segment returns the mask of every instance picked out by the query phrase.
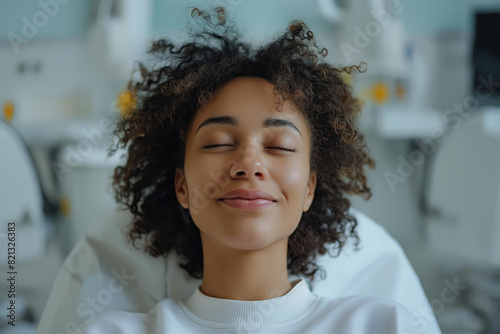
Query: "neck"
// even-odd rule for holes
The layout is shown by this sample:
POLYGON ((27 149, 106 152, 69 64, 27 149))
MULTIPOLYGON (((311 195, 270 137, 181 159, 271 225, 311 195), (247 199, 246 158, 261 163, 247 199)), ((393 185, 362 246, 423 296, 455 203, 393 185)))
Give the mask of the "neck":
POLYGON ((262 249, 254 250, 237 250, 221 244, 202 233, 203 256, 204 266, 203 281, 200 288, 201 292, 210 297, 226 299, 251 301, 275 298, 283 295, 290 291, 291 287, 287 272, 287 239, 281 240, 262 249))

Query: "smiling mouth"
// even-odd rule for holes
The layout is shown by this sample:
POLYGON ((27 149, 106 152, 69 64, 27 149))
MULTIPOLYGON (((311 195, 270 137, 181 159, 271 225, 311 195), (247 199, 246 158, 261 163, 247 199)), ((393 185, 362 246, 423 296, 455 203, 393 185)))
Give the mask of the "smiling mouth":
POLYGON ((220 199, 217 201, 220 201, 232 207, 234 207, 240 209, 254 210, 264 208, 269 206, 275 203, 276 202, 271 200, 260 198, 253 199, 235 198, 228 198, 224 199, 220 199))

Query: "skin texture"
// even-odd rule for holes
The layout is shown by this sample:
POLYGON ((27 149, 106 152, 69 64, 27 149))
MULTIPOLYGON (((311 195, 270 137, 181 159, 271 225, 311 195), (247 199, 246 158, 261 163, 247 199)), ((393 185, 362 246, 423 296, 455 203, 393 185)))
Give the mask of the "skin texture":
POLYGON ((316 172, 310 173, 310 158, 311 136, 305 116, 287 101, 279 112, 276 108, 276 99, 273 93, 274 85, 259 77, 238 77, 223 87, 205 107, 197 111, 187 134, 184 171, 177 169, 175 180, 176 197, 184 209, 191 209, 193 221, 200 230, 203 250, 204 271, 201 292, 213 297, 240 300, 262 300, 283 295, 291 289, 287 273, 287 252, 288 238, 298 226, 303 212, 307 212, 313 200, 317 181, 316 172), (278 200, 272 205, 255 210, 234 208, 218 200, 226 192, 241 188, 264 190, 278 200), (219 188, 204 199, 203 206, 195 196, 195 188, 202 194, 205 186, 213 181, 214 174, 226 181, 223 188, 219 188), (200 124, 208 117, 231 116, 238 120, 238 125, 212 124, 202 127, 196 132, 200 124), (283 118, 292 122, 301 134, 289 127, 263 127, 263 121, 270 117, 283 118), (226 144, 231 146, 205 147, 215 144, 226 144), (279 146, 295 150, 295 152, 283 151, 279 146))

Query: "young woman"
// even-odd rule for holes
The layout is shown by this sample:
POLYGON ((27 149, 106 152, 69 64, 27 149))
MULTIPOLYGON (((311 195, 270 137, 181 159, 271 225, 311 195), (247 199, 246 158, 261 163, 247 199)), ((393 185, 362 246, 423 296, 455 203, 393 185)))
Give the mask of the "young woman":
MULTIPOLYGON (((340 69, 318 61, 318 49, 312 33, 303 22, 293 22, 286 33, 272 42, 256 50, 241 42, 231 23, 227 21, 224 8, 217 8, 214 15, 194 8, 191 16, 202 19, 205 28, 192 34, 193 39, 178 48, 166 40, 157 41, 149 52, 157 57, 156 68, 149 69, 140 64, 141 80, 129 84, 138 101, 138 106, 120 120, 116 133, 120 138, 119 146, 128 146, 128 161, 116 169, 114 179, 117 200, 126 206, 135 216, 130 232, 132 241, 142 240, 153 257, 175 251, 187 260, 180 266, 192 277, 203 278, 201 286, 189 298, 181 300, 165 299, 147 314, 120 312, 104 313, 86 327, 85 333, 417 333, 408 310, 391 301, 367 297, 327 299, 312 294, 304 278, 289 282, 288 274, 296 274, 312 279, 319 268, 315 265, 315 257, 330 250, 341 250, 347 238, 357 238, 355 218, 348 214, 350 203, 345 194, 371 195, 363 167, 374 167, 362 134, 354 126, 360 108, 351 88, 340 75, 361 69, 355 66, 340 69)), ((326 56, 326 49, 321 49, 319 55, 326 56)))

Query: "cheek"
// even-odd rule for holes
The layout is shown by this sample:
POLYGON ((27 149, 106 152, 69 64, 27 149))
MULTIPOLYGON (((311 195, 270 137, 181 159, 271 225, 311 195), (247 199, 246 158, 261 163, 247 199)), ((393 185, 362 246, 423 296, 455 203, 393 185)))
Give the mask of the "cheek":
POLYGON ((222 190, 221 186, 224 187, 228 185, 219 180, 222 179, 227 183, 228 177, 221 177, 221 174, 226 174, 225 163, 224 159, 214 159, 213 156, 208 155, 204 158, 199 156, 195 159, 186 158, 186 162, 185 166, 188 190, 192 201, 204 201, 216 198, 220 195, 222 190))
POLYGON ((309 170, 307 165, 300 163, 285 166, 279 169, 275 173, 275 177, 281 187, 284 194, 290 201, 293 198, 301 198, 307 182, 307 178, 309 170))

